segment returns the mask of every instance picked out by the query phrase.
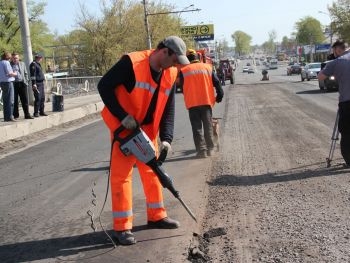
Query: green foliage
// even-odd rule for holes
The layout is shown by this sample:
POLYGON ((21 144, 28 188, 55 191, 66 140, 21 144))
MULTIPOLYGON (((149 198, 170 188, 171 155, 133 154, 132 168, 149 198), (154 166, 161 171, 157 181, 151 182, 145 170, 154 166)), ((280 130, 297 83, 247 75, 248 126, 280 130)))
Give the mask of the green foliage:
MULTIPOLYGON (((15 52, 23 53, 23 48, 21 40, 20 24, 18 17, 17 1, 13 0, 0 0, 0 50, 6 50, 10 52, 17 51, 15 52)), ((33 1, 28 1, 28 16, 31 34, 32 47, 34 52, 40 51, 41 52, 45 52, 45 46, 53 42, 53 37, 50 33, 45 23, 40 20, 40 16, 44 13, 45 2, 34 3, 33 1)))
POLYGON ((296 34, 296 38, 298 42, 298 43, 306 45, 311 44, 323 43, 325 40, 321 24, 318 20, 312 17, 308 16, 307 17, 300 19, 295 25, 297 31, 296 34))
POLYGON ((348 43, 350 43, 350 0, 336 0, 338 1, 334 1, 332 5, 328 8, 331 16, 332 21, 331 26, 331 31, 336 34, 340 36, 340 38, 341 38, 348 43))
POLYGON ((252 37, 246 33, 238 30, 239 31, 235 31, 231 36, 233 40, 235 43, 235 50, 236 54, 240 55, 243 54, 247 54, 250 52, 251 48, 251 43, 252 37))
MULTIPOLYGON (((83 4, 77 17, 77 25, 81 29, 70 33, 71 42, 79 39, 80 53, 75 62, 78 67, 87 67, 94 70, 96 74, 103 74, 124 54, 131 51, 147 49, 147 45, 143 5, 138 1, 128 1, 124 0, 116 1, 100 1, 101 11, 101 16, 97 17, 89 13, 83 4), (79 35, 78 39, 75 35, 79 35)), ((180 27, 180 19, 176 16, 169 14, 163 14, 161 15, 154 15, 148 16, 150 33, 153 48, 157 45, 159 41, 170 35, 178 34, 180 27)), ((152 14, 162 12, 171 12, 173 7, 162 4, 148 3, 148 13, 152 14)), ((72 42, 67 44, 73 44, 72 42)))
POLYGON ((267 42, 263 43, 263 45, 262 46, 266 53, 270 54, 272 55, 276 53, 276 46, 275 41, 277 37, 277 32, 275 30, 271 30, 268 34, 269 35, 268 40, 267 42))

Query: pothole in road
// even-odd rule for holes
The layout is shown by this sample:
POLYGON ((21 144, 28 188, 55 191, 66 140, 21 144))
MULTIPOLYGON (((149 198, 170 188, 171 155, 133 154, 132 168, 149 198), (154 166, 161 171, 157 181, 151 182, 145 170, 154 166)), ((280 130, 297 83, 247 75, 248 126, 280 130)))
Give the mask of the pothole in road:
POLYGON ((209 250, 210 240, 212 238, 225 235, 227 234, 227 230, 226 229, 222 227, 217 227, 219 228, 213 228, 205 232, 202 236, 196 233, 193 233, 193 236, 192 243, 189 248, 188 260, 194 263, 198 263, 209 262, 211 261, 211 258, 207 255, 209 250))

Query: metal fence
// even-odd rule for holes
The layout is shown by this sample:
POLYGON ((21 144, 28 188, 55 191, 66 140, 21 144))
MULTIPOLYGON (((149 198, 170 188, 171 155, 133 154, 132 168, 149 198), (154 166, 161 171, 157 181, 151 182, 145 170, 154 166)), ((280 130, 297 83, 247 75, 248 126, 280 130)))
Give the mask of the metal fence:
MULTIPOLYGON (((75 97, 94 94, 98 92, 97 85, 102 76, 84 76, 80 77, 73 77, 55 78, 45 79, 45 85, 46 101, 51 101, 51 94, 60 94, 67 98, 75 97)), ((0 87, 0 111, 4 110, 3 109, 2 100, 2 93, 0 87)), ((33 94, 29 94, 29 101, 33 101, 33 94)), ((28 90, 32 90, 29 87, 28 90)), ((20 104, 20 99, 19 102, 20 104)))
POLYGON ((97 85, 102 76, 86 76, 84 77, 74 77, 58 78, 54 78, 46 80, 46 90, 47 94, 62 94, 65 98, 81 96, 97 93, 97 85))

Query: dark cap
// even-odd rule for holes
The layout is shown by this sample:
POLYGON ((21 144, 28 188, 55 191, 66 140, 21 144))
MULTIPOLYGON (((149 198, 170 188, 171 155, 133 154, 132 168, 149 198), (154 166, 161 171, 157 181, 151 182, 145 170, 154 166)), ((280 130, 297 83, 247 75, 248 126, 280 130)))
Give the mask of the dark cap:
POLYGON ((43 55, 41 53, 37 53, 33 56, 36 58, 43 58, 43 55))
POLYGON ((333 43, 332 48, 339 47, 345 48, 345 42, 342 40, 338 40, 340 39, 337 40, 333 43))
POLYGON ((176 36, 169 36, 163 40, 163 44, 168 48, 172 50, 176 55, 178 59, 179 64, 182 64, 184 65, 191 64, 186 56, 186 45, 182 39, 176 36))

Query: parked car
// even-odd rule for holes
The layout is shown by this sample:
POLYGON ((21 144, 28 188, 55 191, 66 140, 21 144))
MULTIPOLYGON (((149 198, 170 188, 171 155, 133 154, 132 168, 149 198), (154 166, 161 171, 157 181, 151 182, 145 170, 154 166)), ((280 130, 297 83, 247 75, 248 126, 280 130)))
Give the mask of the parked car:
POLYGON ((309 82, 312 79, 317 79, 317 76, 321 69, 321 63, 319 62, 315 62, 317 63, 312 63, 306 64, 304 68, 302 68, 301 75, 301 81, 304 81, 306 78, 309 82))
POLYGON ((301 69, 302 69, 300 64, 296 63, 292 64, 287 67, 287 75, 289 76, 295 74, 299 74, 301 73, 301 69))
MULTIPOLYGON (((319 80, 319 86, 320 90, 331 91, 336 91, 340 88, 339 87, 338 83, 334 76, 330 76, 324 80, 319 80)), ((332 60, 321 63, 321 70, 325 67, 327 63, 331 61, 332 60)))

